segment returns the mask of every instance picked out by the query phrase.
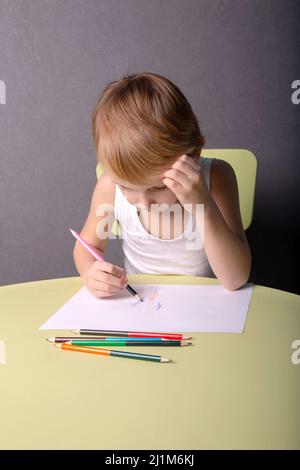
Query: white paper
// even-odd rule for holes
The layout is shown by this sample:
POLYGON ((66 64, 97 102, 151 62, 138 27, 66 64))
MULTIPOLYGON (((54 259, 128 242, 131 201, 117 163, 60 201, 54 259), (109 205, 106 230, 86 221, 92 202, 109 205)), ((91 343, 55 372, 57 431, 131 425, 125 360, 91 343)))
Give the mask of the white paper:
POLYGON ((82 288, 53 315, 40 329, 68 329, 91 329, 160 332, 216 332, 239 333, 243 332, 253 287, 253 283, 248 283, 239 289, 234 291, 227 290, 220 285, 131 285, 145 301, 137 302, 133 296, 125 289, 118 294, 111 297, 97 298, 90 293, 86 287, 82 288))

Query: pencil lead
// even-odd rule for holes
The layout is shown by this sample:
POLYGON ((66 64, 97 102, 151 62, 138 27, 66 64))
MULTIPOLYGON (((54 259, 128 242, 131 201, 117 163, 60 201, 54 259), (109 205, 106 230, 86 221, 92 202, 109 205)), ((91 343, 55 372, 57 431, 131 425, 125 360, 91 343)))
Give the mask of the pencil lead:
POLYGON ((45 340, 49 342, 55 342, 55 338, 46 338, 45 340))
POLYGON ((72 330, 70 331, 74 334, 79 334, 80 332, 80 330, 72 330))

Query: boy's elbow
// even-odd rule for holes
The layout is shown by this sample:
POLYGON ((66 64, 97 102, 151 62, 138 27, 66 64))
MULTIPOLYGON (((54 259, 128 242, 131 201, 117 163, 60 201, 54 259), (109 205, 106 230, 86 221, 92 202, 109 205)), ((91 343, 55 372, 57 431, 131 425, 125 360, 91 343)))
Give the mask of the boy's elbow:
POLYGON ((77 240, 75 244, 74 244, 72 253, 73 257, 73 259, 76 251, 77 244, 77 240))
POLYGON ((242 286, 246 284, 247 281, 241 283, 223 284, 223 285, 226 290, 233 291, 237 290, 242 287, 242 286))
POLYGON ((252 262, 252 258, 251 253, 249 248, 247 255, 248 255, 247 258, 246 265, 244 268, 244 274, 240 276, 240 277, 230 281, 230 282, 223 283, 223 286, 228 290, 232 291, 237 290, 242 287, 248 282, 250 275, 252 262))
POLYGON ((223 283, 224 288, 231 291, 237 290, 242 287, 248 282, 250 274, 250 272, 246 274, 248 275, 240 279, 229 283, 223 283))
POLYGON ((76 241, 73 248, 72 255, 74 262, 75 264, 76 262, 76 260, 78 252, 78 247, 79 243, 76 239, 76 241))

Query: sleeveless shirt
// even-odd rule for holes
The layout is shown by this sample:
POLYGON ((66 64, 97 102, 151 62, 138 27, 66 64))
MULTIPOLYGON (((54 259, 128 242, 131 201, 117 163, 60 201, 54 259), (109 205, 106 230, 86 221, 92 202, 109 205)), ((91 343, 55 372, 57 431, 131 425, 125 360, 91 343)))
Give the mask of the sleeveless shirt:
MULTIPOLYGON (((128 274, 142 273, 153 274, 167 274, 188 275, 208 277, 216 277, 211 268, 204 249, 202 233, 204 233, 203 228, 199 232, 199 222, 196 228, 196 219, 192 213, 184 210, 185 229, 181 235, 173 239, 161 239, 147 232, 140 220, 137 211, 137 207, 130 203, 122 192, 118 184, 116 184, 114 208, 114 217, 119 221, 122 243, 122 247, 124 254, 124 268, 128 274)), ((199 162, 201 161, 202 172, 209 190, 210 190, 210 175, 211 165, 214 158, 199 157, 199 162)), ((203 217, 197 218, 204 223, 204 210, 203 217)))

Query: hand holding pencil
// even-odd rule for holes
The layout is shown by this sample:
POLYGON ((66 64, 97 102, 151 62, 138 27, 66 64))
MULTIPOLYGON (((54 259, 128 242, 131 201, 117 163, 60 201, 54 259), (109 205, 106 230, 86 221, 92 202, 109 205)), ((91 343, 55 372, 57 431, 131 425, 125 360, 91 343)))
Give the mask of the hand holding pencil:
POLYGON ((80 243, 83 247, 93 255, 96 260, 89 269, 83 276, 86 286, 93 295, 97 297, 109 297, 119 292, 121 289, 126 288, 138 301, 144 301, 138 294, 128 283, 124 269, 105 261, 94 248, 85 241, 78 233, 71 229, 70 230, 72 234, 80 243))
POLYGON ((96 260, 91 266, 84 274, 83 277, 84 283, 88 289, 94 296, 98 298, 109 297, 114 295, 120 292, 127 285, 127 281, 125 273, 121 268, 108 262, 100 261, 96 260))

